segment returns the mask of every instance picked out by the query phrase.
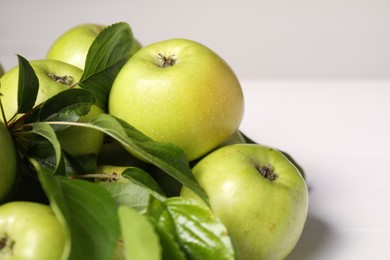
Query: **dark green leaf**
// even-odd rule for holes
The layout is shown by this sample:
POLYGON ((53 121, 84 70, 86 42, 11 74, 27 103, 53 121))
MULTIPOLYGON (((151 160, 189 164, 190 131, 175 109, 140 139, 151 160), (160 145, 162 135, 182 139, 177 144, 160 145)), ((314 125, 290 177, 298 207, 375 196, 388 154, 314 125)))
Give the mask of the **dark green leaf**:
POLYGON ((34 163, 38 172, 39 178, 53 208, 57 216, 64 224, 67 228, 69 234, 68 247, 70 247, 69 259, 82 260, 86 259, 103 260, 113 258, 119 237, 120 231, 118 218, 115 204, 110 195, 104 188, 99 185, 82 180, 75 180, 69 179, 63 176, 53 176, 38 164, 34 163))
MULTIPOLYGON (((91 106, 95 103, 95 99, 93 95, 90 91, 81 89, 68 89, 57 94, 49 99, 45 102, 40 110, 38 121, 62 121, 75 122, 82 116, 86 115, 90 110, 91 106)), ((52 125, 56 131, 64 129, 70 126, 68 125, 52 125)))
POLYGON ((148 209, 147 214, 156 221, 157 224, 164 230, 174 235, 180 246, 185 253, 188 259, 235 259, 235 254, 232 243, 226 228, 212 212, 209 208, 196 202, 179 197, 173 197, 163 201, 152 197, 148 209))
MULTIPOLYGON (((44 140, 36 138, 31 140, 31 143, 27 151, 28 156, 38 161, 42 167, 55 171, 56 165, 56 158, 53 146, 48 140, 44 140)), ((65 171, 64 175, 68 176, 75 175, 90 173, 96 171, 96 166, 97 156, 92 154, 78 157, 74 157, 64 151, 62 151, 64 162, 65 167, 65 171)))
POLYGON ((52 146, 54 151, 53 155, 55 159, 51 161, 55 164, 50 168, 54 168, 53 171, 54 174, 63 175, 65 174, 65 167, 61 148, 60 144, 55 133, 55 132, 51 126, 45 123, 41 122, 35 122, 37 123, 33 123, 33 129, 22 134, 35 134, 44 138, 48 140, 52 146))
POLYGON ((71 166, 73 170, 73 172, 67 172, 68 175, 72 175, 72 173, 75 175, 88 173, 95 172, 97 168, 97 155, 95 154, 87 154, 75 157, 63 151, 64 156, 71 166))
POLYGON ((19 65, 19 69, 18 92, 18 108, 17 113, 25 113, 29 111, 33 108, 38 94, 39 86, 39 82, 34 70, 28 61, 23 57, 17 54, 19 65))
POLYGON ((26 114, 24 114, 23 124, 24 123, 31 123, 38 122, 39 120, 39 114, 40 110, 38 109, 33 109, 35 110, 30 110, 30 113, 26 114))
POLYGON ((101 114, 95 118, 90 123, 92 127, 101 131, 115 139, 123 145, 130 152, 148 162, 155 165, 192 190, 208 204, 208 197, 204 190, 200 186, 193 175, 190 167, 183 150, 173 144, 154 141, 124 121, 107 114, 101 114))
POLYGON ((87 55, 85 68, 79 84, 80 87, 87 89, 93 92, 97 99, 97 103, 96 104, 104 110, 106 110, 108 97, 112 84, 117 74, 129 58, 128 54, 133 44, 133 36, 130 26, 126 23, 117 23, 107 27, 100 33, 92 44, 87 55))
POLYGON ((158 236, 155 231, 153 225, 149 222, 148 218, 131 208, 124 206, 120 206, 118 209, 118 213, 120 221, 121 230, 122 234, 122 238, 124 242, 124 254, 126 257, 126 259, 147 260, 156 260, 161 259, 161 249, 158 236))

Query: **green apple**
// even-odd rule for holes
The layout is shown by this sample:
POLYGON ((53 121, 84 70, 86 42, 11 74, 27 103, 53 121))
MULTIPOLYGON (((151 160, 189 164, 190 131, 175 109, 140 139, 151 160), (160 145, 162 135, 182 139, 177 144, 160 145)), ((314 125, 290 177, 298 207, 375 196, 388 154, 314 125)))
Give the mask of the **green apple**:
POLYGON ((238 128, 242 120, 244 108, 244 101, 241 86, 234 72, 224 60, 209 48, 195 41, 184 39, 169 39, 146 46, 139 50, 124 66, 118 74, 113 84, 109 97, 109 113, 126 121, 148 136, 155 140, 174 144, 182 148, 190 161, 198 158, 212 150, 229 138, 238 128))
POLYGON ((9 193, 15 180, 17 168, 16 157, 16 152, 14 144, 10 134, 7 128, 2 121, 0 124, 0 142, 1 146, 0 159, 0 179, 1 177, 0 186, 0 201, 9 193))
POLYGON ((4 260, 29 259, 51 260, 56 259, 61 259, 64 251, 66 238, 65 230, 58 220, 49 206, 33 202, 28 202, 19 201, 15 202, 9 202, 0 206, 0 259, 4 260))
MULTIPOLYGON (((57 136, 61 144, 61 147, 67 152, 74 156, 81 156, 90 154, 99 155, 101 147, 103 143, 104 139, 104 133, 100 132, 100 131, 88 128, 72 127, 67 128, 67 129, 57 132, 57 136)), ((104 113, 104 110, 95 105, 93 105, 90 110, 89 113, 79 119, 78 122, 86 123, 91 121, 93 119, 98 115, 104 113)))
MULTIPOLYGON (((69 88, 73 84, 78 82, 82 74, 82 70, 70 64, 55 60, 35 60, 30 62, 39 80, 39 89, 35 105, 40 104, 56 94, 69 88)), ((103 133, 93 129, 77 127, 71 127, 57 133, 63 149, 74 156, 79 156, 89 154, 98 154, 103 141, 104 135, 103 133)), ((17 103, 18 83, 19 67, 17 66, 10 70, 0 79, 2 98, 2 102, 5 114, 7 120, 10 120, 17 112, 17 103)), ((93 106, 88 114, 80 118, 79 122, 86 122, 104 111, 96 106, 93 106)))
MULTIPOLYGON (((272 148, 256 144, 235 144, 223 147, 212 152, 194 166, 193 173, 199 183, 205 190, 209 197, 211 208, 224 224, 237 246, 239 254, 242 260, 263 259, 284 259, 295 246, 301 235, 308 214, 308 191, 306 183, 297 169, 281 152, 272 148)), ((188 187, 182 187, 181 196, 201 201, 188 187)))
MULTIPOLYGON (((71 28, 65 32, 57 39, 54 42, 50 47, 46 55, 46 59, 53 59, 62 61, 76 66, 82 69, 84 69, 86 59, 88 51, 91 45, 100 32, 106 27, 105 25, 92 23, 87 23, 85 24, 81 24, 71 28)), ((135 52, 141 48, 141 44, 138 40, 134 39, 133 45, 128 56, 132 56, 135 52)))

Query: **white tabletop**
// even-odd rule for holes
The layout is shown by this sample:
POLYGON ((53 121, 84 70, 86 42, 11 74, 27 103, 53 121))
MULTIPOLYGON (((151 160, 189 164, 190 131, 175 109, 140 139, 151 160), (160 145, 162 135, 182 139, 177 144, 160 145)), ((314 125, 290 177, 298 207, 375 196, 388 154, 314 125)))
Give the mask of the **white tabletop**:
POLYGON ((246 112, 240 129, 258 142, 289 152, 305 170, 310 191, 310 199, 309 214, 304 232, 297 246, 288 259, 343 259, 390 259, 390 112, 390 80, 353 81, 242 81, 246 102, 246 112))

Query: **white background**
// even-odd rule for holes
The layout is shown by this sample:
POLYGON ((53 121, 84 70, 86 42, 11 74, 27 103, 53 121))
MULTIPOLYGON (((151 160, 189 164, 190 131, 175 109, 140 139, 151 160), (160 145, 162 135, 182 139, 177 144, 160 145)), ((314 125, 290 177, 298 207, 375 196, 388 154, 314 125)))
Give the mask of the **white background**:
POLYGON ((135 35, 142 43, 147 44, 169 38, 184 37, 202 42, 216 51, 229 62, 240 78, 344 78, 357 77, 361 78, 390 77, 390 0, 277 0, 273 1, 255 0, 199 0, 195 1, 183 0, 144 0, 140 1, 124 0, 69 0, 63 1, 33 0, 0 0, 0 61, 7 69, 16 63, 15 52, 33 59, 44 57, 47 49, 57 36, 74 25, 86 22, 96 22, 106 24, 122 21, 128 22, 133 29, 135 35))
POLYGON ((318 1, 311 0, 243 1, 204 0, 192 1, 121 1, 117 0, 107 1, 50 1, 36 0, 32 1, 0 0, 0 61, 7 70, 16 64, 16 52, 30 59, 43 58, 50 44, 64 31, 75 25, 86 22, 108 24, 120 21, 127 21, 133 29, 134 34, 144 45, 173 37, 184 37, 202 42, 216 51, 232 66, 241 80, 246 100, 246 110, 241 129, 257 141, 289 152, 305 169, 310 190, 310 209, 306 227, 299 243, 289 259, 307 260, 316 259, 390 259, 390 104, 390 0, 340 0, 318 1))

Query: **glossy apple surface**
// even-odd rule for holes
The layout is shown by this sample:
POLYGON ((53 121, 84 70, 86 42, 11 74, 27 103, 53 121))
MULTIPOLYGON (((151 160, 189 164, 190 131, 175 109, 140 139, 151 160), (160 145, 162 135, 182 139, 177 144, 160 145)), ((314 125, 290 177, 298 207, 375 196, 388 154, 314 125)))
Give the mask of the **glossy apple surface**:
POLYGON ((0 179, 1 177, 0 186, 0 201, 9 193, 15 180, 17 168, 16 161, 16 153, 14 144, 10 134, 4 123, 0 121, 0 145, 1 143, 0 152, 0 179))
MULTIPOLYGON (((79 81, 82 74, 82 70, 74 66, 60 61, 52 60, 35 60, 30 62, 39 80, 39 89, 37 98, 35 105, 40 104, 56 94, 69 88, 73 84, 79 81)), ((75 127, 71 127, 57 133, 58 137, 65 151, 75 156, 79 156, 92 153, 97 154, 100 150, 104 137, 103 133, 93 129, 75 127)), ((2 101, 6 118, 10 120, 17 111, 17 103, 18 81, 19 68, 16 66, 5 74, 0 80, 1 85, 2 101)), ((96 106, 93 106, 88 114, 80 118, 80 122, 88 121, 104 111, 96 106)))
POLYGON ((113 84, 109 98, 109 113, 126 121, 153 139, 175 144, 183 149, 190 161, 198 158, 215 148, 229 138, 238 128, 242 119, 244 108, 243 94, 239 81, 230 66, 219 56, 207 47, 197 42, 185 39, 171 39, 146 46, 139 50, 124 66, 119 73, 113 84))
MULTIPOLYGON (((91 45, 100 32, 106 27, 105 25, 92 23, 87 23, 85 24, 81 24, 71 28, 65 32, 56 39, 50 47, 46 55, 46 59, 53 59, 62 61, 71 64, 80 68, 80 69, 84 69, 86 59, 88 51, 91 45)), ((133 45, 129 55, 133 55, 137 50, 141 48, 141 44, 138 40, 134 39, 133 45)))
MULTIPOLYGON (((306 184, 296 167, 280 152, 271 148, 255 144, 234 144, 216 150, 205 157, 193 168, 193 174, 209 196, 211 208, 226 226, 238 249, 240 257, 245 260, 260 259, 284 259, 295 246, 301 235, 307 217, 308 207, 308 192, 306 184)), ((201 200, 188 188, 183 187, 181 196, 199 201, 201 200)))
POLYGON ((46 260, 61 259, 64 250, 66 237, 64 229, 57 219, 52 210, 49 206, 32 202, 26 202, 18 201, 16 202, 9 202, 0 206, 0 259, 4 260, 25 259, 35 259, 46 260))

